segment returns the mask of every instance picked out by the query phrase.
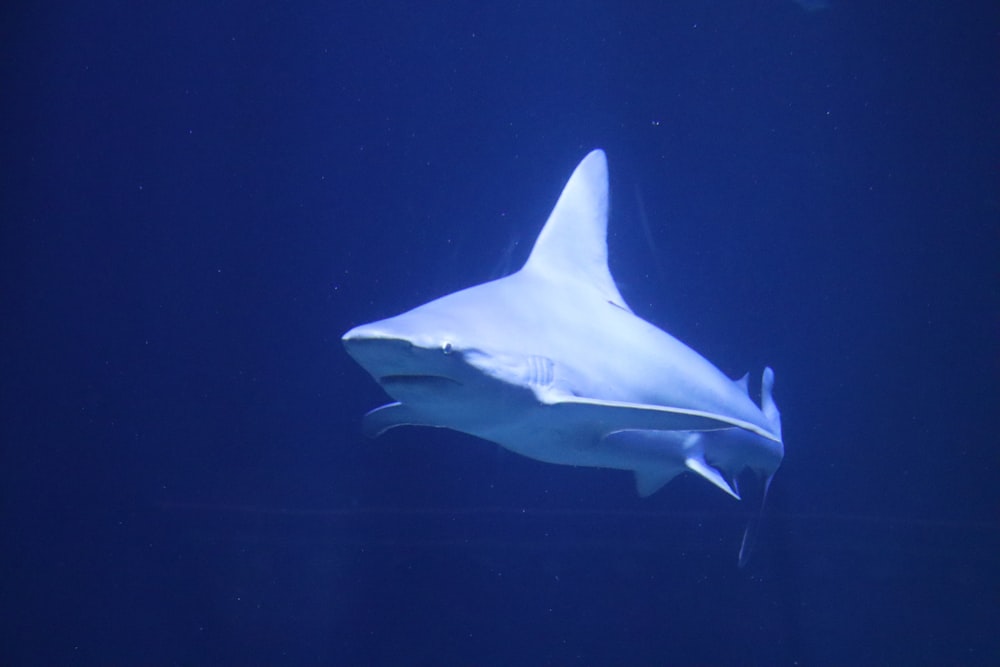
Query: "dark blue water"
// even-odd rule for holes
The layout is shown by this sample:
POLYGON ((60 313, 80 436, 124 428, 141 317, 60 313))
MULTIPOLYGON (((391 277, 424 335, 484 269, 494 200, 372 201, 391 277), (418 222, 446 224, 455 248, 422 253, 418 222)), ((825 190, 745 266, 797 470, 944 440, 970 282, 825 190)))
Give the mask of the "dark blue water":
POLYGON ((997 664, 1000 660, 1000 493, 997 489, 1000 352, 997 28, 996 2, 766 2, 340 3, 22 3, 4 10, 0 39, 3 112, 0 271, 0 663, 7 665, 690 665, 997 664), (773 365, 787 455, 772 488, 753 563, 739 571, 735 556, 749 509, 689 476, 642 500, 627 473, 544 465, 456 433, 400 429, 372 442, 360 434, 360 416, 386 397, 339 345, 346 329, 518 268, 574 164, 595 146, 608 151, 612 186, 611 263, 625 297, 638 313, 684 340, 733 377, 773 365))

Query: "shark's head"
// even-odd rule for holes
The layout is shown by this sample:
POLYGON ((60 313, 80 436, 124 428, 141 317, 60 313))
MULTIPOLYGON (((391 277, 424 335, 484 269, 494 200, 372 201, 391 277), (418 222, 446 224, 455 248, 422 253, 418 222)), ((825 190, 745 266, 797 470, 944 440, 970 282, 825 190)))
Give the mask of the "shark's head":
POLYGON ((492 321, 483 311, 489 304, 480 304, 478 308, 456 306, 451 302, 464 300, 460 291, 396 316, 355 327, 342 336, 342 340, 348 353, 396 400, 416 406, 431 401, 451 401, 481 380, 482 369, 475 365, 489 354, 493 337, 481 331, 483 322, 492 321))
MULTIPOLYGON (((519 279, 515 275, 445 296, 399 315, 353 328, 341 337, 346 350, 383 388, 392 398, 442 425, 455 428, 475 413, 497 411, 498 407, 552 385, 554 373, 552 360, 533 352, 533 339, 516 336, 508 327, 512 307, 505 295, 505 282, 519 279)), ((521 305, 531 301, 526 298, 518 300, 521 305)))
POLYGON ((347 332, 342 339, 348 353, 396 400, 408 403, 421 403, 432 397, 442 400, 443 396, 457 393, 470 379, 467 366, 462 360, 462 352, 446 334, 440 331, 416 329, 407 313, 399 316, 359 326, 347 332))

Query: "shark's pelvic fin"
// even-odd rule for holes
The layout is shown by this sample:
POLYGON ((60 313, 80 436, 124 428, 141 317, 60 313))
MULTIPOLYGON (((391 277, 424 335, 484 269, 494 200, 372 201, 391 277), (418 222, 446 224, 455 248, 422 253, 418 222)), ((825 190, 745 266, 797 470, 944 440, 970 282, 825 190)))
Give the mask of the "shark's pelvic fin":
POLYGON ((740 501, 740 495, 718 470, 708 465, 702 457, 693 456, 686 459, 685 463, 688 468, 730 495, 740 501))

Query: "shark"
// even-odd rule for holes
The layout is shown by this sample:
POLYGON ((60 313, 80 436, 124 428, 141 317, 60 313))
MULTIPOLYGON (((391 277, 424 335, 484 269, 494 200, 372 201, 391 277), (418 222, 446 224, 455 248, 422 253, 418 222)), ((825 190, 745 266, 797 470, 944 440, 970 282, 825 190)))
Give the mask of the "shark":
MULTIPOLYGON (((609 180, 606 154, 600 148, 587 154, 571 174, 522 268, 510 275, 443 296, 398 315, 352 328, 341 337, 347 352, 394 400, 365 414, 362 429, 371 438, 403 425, 444 428, 475 436, 532 459, 548 463, 631 471, 640 496, 649 496, 682 473, 696 474, 738 501, 751 486, 761 506, 784 455, 780 413, 773 397, 774 371, 768 367, 762 372, 758 404, 750 397, 748 375, 734 381, 689 346, 635 314, 620 294, 608 265, 609 180)), ((740 565, 746 561, 753 538, 752 519, 740 549, 740 565)))

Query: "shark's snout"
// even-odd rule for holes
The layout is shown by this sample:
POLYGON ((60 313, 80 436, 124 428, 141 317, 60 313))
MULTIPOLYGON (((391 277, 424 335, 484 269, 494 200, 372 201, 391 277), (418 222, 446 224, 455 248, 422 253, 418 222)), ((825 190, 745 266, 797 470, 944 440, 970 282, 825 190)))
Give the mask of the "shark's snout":
POLYGON ((389 374, 391 369, 406 365, 406 359, 412 355, 413 344, 406 340, 387 336, 380 331, 367 325, 363 325, 350 330, 342 336, 342 342, 349 355, 377 379, 383 375, 389 374))
POLYGON ((398 337, 392 335, 374 324, 369 323, 357 326, 346 332, 341 338, 344 344, 347 345, 372 341, 391 341, 396 340, 402 342, 406 342, 398 337))

